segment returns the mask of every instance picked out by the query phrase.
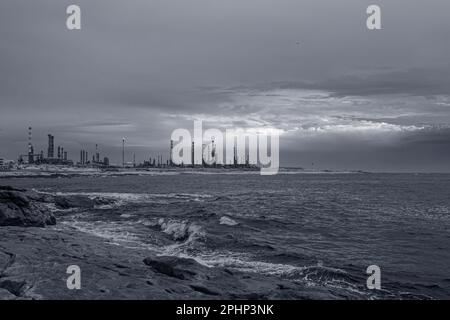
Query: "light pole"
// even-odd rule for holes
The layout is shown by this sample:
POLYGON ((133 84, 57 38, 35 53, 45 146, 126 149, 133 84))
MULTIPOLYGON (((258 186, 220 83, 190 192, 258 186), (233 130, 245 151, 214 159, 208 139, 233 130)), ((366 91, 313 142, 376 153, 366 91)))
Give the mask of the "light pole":
POLYGON ((122 167, 125 167, 125 137, 123 137, 122 140, 122 167))

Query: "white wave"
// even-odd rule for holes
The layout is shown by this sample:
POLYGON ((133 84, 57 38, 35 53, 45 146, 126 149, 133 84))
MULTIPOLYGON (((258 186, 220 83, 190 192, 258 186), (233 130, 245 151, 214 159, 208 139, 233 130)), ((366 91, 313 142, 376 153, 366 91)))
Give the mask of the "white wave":
POLYGON ((96 192, 90 192, 92 193, 84 192, 57 192, 53 195, 62 196, 85 196, 93 199, 101 197, 102 198, 123 200, 130 201, 136 201, 157 198, 211 198, 213 195, 205 194, 176 193, 153 194, 147 193, 118 193, 96 192))
POLYGON ((79 221, 75 215, 72 220, 62 222, 62 224, 107 240, 112 244, 119 245, 128 248, 148 249, 158 255, 166 255, 184 258, 190 258, 207 267, 223 267, 233 269, 238 271, 283 277, 302 282, 309 286, 327 285, 348 290, 356 289, 351 284, 342 279, 333 277, 321 279, 320 272, 328 272, 332 274, 346 274, 344 270, 326 267, 320 262, 316 265, 300 267, 287 264, 275 263, 255 260, 255 257, 248 254, 226 251, 219 252, 198 247, 196 240, 204 238, 205 234, 201 227, 193 223, 162 218, 157 221, 139 221, 135 223, 144 223, 150 226, 159 226, 163 232, 169 235, 175 240, 185 240, 185 241, 166 246, 160 246, 143 243, 139 236, 133 233, 133 225, 125 226, 120 222, 105 222, 101 221, 87 222, 79 221), (190 253, 190 249, 195 249, 195 253, 190 253))
POLYGON ((61 222, 63 225, 74 228, 79 231, 99 237, 120 245, 125 245, 129 246, 130 244, 134 245, 131 247, 144 247, 140 240, 136 235, 129 231, 124 228, 122 224, 117 223, 113 222, 92 221, 88 222, 80 221, 75 216, 70 220, 61 222))
POLYGON ((299 267, 286 264, 280 264, 253 260, 253 258, 243 253, 229 252, 221 252, 213 251, 207 252, 203 251, 202 253, 193 255, 189 254, 189 253, 177 251, 180 247, 169 246, 161 251, 160 255, 171 255, 183 258, 190 258, 203 265, 209 267, 223 267, 245 272, 255 273, 269 275, 284 276, 300 272, 305 269, 303 267, 299 267))
POLYGON ((237 221, 231 219, 231 218, 224 216, 223 215, 220 219, 220 224, 223 225, 234 226, 238 224, 238 222, 235 222, 237 221))
POLYGON ((62 209, 58 207, 57 206, 55 203, 42 203, 42 205, 50 211, 54 213, 66 213, 75 212, 79 211, 79 208, 74 208, 62 209))
POLYGON ((91 200, 100 199, 113 200, 114 204, 104 204, 95 206, 96 209, 112 209, 131 203, 168 203, 168 201, 191 201, 202 202, 209 198, 214 197, 210 194, 188 193, 163 193, 159 194, 153 193, 122 193, 100 192, 46 192, 42 191, 39 193, 66 197, 75 196, 83 196, 88 198, 91 200))
POLYGON ((201 227, 195 224, 191 223, 187 221, 180 221, 167 219, 167 220, 162 218, 158 220, 158 224, 163 232, 171 236, 176 241, 180 240, 184 240, 191 241, 202 238, 204 237, 204 233, 201 227))

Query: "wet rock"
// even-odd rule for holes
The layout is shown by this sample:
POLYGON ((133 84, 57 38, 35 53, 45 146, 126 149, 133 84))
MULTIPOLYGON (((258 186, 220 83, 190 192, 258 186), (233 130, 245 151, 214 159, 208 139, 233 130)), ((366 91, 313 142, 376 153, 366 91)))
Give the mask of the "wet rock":
POLYGON ((28 199, 32 200, 33 201, 45 203, 53 203, 55 202, 55 198, 54 196, 50 194, 40 193, 33 190, 26 190, 24 192, 28 199))
POLYGON ((14 280, 7 279, 3 280, 0 280, 0 288, 4 289, 11 293, 13 295, 19 297, 21 296, 27 284, 25 281, 21 280, 14 280))
POLYGON ((5 289, 0 288, 0 300, 13 300, 17 297, 16 296, 12 294, 12 293, 5 289))
POLYGON ((115 201, 110 199, 106 199, 101 197, 96 197, 92 199, 87 196, 81 195, 73 195, 69 196, 58 196, 54 197, 54 204, 61 209, 82 208, 87 209, 91 209, 96 206, 113 204, 115 201))
POLYGON ((197 273, 194 269, 199 269, 200 265, 196 261, 192 259, 179 258, 171 256, 162 256, 160 257, 156 257, 148 258, 144 259, 144 263, 152 268, 156 272, 172 277, 182 280, 189 279, 196 275, 197 273))
POLYGON ((116 203, 116 201, 112 199, 108 199, 100 197, 95 197, 95 198, 91 200, 93 201, 95 205, 99 206, 104 205, 110 205, 116 203))
POLYGON ((22 189, 18 189, 11 186, 0 186, 0 191, 20 191, 24 192, 26 190, 22 189))
POLYGON ((8 187, 0 187, 0 226, 1 226, 44 227, 47 225, 52 225, 56 224, 56 220, 52 213, 41 204, 29 198, 23 190, 15 189, 8 187))
MULTIPOLYGON (((172 256, 152 256, 144 259, 144 264, 150 267, 153 272, 152 279, 158 279, 158 283, 154 287, 159 287, 165 291, 169 297, 173 298, 206 299, 250 299, 255 300, 278 299, 302 299, 308 297, 305 293, 302 285, 289 282, 275 277, 236 271, 231 272, 229 269, 221 267, 208 267, 199 263, 193 259, 189 259, 172 256)), ((330 296, 328 292, 324 293, 319 291, 318 293, 313 293, 323 295, 323 297, 330 296)), ((308 288, 309 293, 314 291, 308 288)))
POLYGON ((94 206, 94 202, 90 199, 88 197, 82 196, 72 196, 68 197, 64 196, 58 196, 56 197, 55 198, 55 202, 56 206, 62 209, 67 209, 80 207, 83 208, 93 208, 94 206))
POLYGON ((216 296, 221 295, 218 292, 211 290, 203 286, 197 285, 191 285, 190 287, 194 290, 201 293, 208 295, 216 296))

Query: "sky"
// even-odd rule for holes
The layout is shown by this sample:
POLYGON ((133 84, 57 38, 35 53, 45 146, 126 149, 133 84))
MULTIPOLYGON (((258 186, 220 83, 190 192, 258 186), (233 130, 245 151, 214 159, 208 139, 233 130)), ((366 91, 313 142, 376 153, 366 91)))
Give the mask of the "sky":
POLYGON ((280 165, 321 169, 344 170, 450 172, 450 11, 449 0, 341 0, 97 0, 1 0, 0 8, 0 157, 14 159, 27 152, 27 127, 33 126, 33 141, 36 151, 46 150, 47 133, 55 135, 55 144, 63 146, 76 161, 81 148, 92 153, 97 143, 103 156, 109 156, 112 162, 121 163, 121 137, 127 138, 127 161, 133 152, 139 162, 162 153, 167 158, 171 133, 178 128, 193 130, 193 120, 202 120, 205 128, 276 128, 280 130, 280 165), (382 30, 371 31, 366 28, 366 9, 371 3, 381 6, 382 30), (66 27, 66 7, 75 3, 81 7, 81 30, 69 31, 66 27))

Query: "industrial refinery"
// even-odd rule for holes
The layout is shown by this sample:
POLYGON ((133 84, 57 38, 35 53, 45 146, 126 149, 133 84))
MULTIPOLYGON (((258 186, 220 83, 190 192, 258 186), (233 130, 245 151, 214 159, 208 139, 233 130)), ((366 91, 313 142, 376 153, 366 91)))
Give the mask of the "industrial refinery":
POLYGON ((51 134, 47 134, 47 142, 46 151, 43 149, 36 153, 36 149, 33 143, 32 127, 28 127, 28 153, 26 154, 19 155, 18 162, 19 165, 57 165, 64 166, 99 167, 107 167, 111 165, 108 157, 100 158, 100 153, 97 143, 95 146, 95 150, 92 155, 92 158, 89 158, 89 152, 83 148, 79 152, 80 157, 78 163, 69 158, 69 151, 64 146, 60 145, 55 146, 55 136, 51 134))
POLYGON ((0 157, 0 169, 5 170, 12 169, 14 165, 23 166, 42 166, 49 165, 71 167, 79 167, 107 169, 130 168, 144 169, 153 168, 237 168, 246 169, 257 168, 249 163, 248 155, 240 159, 234 146, 233 163, 223 164, 217 160, 216 149, 214 140, 202 144, 203 155, 201 164, 194 161, 194 155, 195 145, 192 141, 190 162, 178 164, 173 161, 172 156, 172 152, 174 148, 174 141, 171 139, 167 156, 160 154, 152 156, 141 162, 136 162, 136 154, 130 150, 126 150, 126 139, 122 137, 122 162, 119 164, 112 164, 109 157, 105 155, 101 155, 99 145, 95 144, 95 150, 89 150, 85 147, 78 150, 69 150, 62 144, 57 143, 57 138, 52 134, 47 134, 47 144, 38 151, 33 141, 33 129, 30 125, 28 128, 27 152, 18 156, 17 162, 0 157), (125 161, 129 157, 133 161, 125 161))
POLYGON ((32 142, 32 127, 28 127, 28 153, 23 155, 19 155, 18 164, 32 164, 39 165, 43 164, 64 165, 73 165, 73 163, 68 157, 68 151, 62 146, 57 146, 55 151, 55 138, 52 134, 48 134, 48 141, 46 153, 45 154, 43 149, 38 152, 35 151, 35 148, 32 142))

